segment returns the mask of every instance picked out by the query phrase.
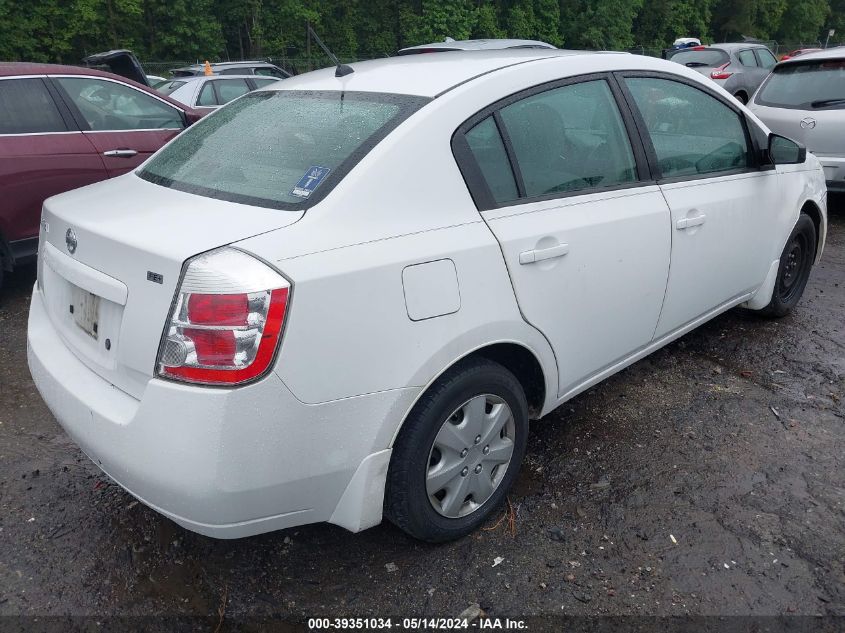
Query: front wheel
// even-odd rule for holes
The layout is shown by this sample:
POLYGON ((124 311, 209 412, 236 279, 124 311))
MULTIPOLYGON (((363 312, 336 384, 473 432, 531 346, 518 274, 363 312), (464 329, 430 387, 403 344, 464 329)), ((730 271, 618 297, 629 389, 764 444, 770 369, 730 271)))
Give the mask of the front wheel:
POLYGON ((807 283, 815 257, 817 240, 815 225, 809 216, 802 213, 791 234, 781 255, 777 278, 770 303, 759 312, 763 315, 774 318, 779 318, 787 315, 797 304, 802 295, 807 283))
POLYGON ((413 537, 430 542, 443 542, 461 537, 481 526, 502 503, 519 470, 526 447, 528 427, 528 408, 524 391, 515 376, 500 364, 484 359, 476 359, 459 364, 437 380, 415 406, 405 423, 394 446, 385 489, 385 515, 395 524, 413 537))

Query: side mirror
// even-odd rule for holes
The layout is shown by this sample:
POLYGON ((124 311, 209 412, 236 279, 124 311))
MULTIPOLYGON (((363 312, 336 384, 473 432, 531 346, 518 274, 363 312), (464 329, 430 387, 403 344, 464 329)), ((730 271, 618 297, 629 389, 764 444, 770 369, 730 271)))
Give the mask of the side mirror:
POLYGON ((805 163, 807 150, 802 144, 780 135, 773 133, 769 135, 767 152, 770 161, 775 165, 798 164, 805 163))
POLYGON ((203 117, 205 113, 191 110, 193 111, 185 111, 184 114, 186 126, 190 126, 198 121, 203 117))

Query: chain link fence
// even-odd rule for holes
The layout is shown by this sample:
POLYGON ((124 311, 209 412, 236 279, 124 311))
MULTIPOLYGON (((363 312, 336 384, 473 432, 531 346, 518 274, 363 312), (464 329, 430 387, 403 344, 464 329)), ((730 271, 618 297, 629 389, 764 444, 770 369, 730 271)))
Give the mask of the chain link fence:
MULTIPOLYGON (((327 57, 315 57, 307 58, 303 57, 269 56, 257 60, 272 63, 294 74, 299 74, 333 65, 327 57)), ((166 78, 171 76, 170 71, 181 67, 205 63, 204 59, 199 60, 183 60, 142 62, 142 67, 147 74, 166 78)), ((804 48, 821 48, 825 45, 821 41, 807 42, 780 43, 776 41, 759 42, 767 45, 774 54, 779 58, 792 51, 804 48)), ((665 49, 653 47, 637 46, 627 49, 628 53, 661 58, 665 49)), ((340 63, 351 63, 363 60, 356 58, 340 58, 340 63)), ((830 42, 827 47, 842 46, 842 42, 830 42)), ((222 61, 211 59, 212 63, 222 61)))

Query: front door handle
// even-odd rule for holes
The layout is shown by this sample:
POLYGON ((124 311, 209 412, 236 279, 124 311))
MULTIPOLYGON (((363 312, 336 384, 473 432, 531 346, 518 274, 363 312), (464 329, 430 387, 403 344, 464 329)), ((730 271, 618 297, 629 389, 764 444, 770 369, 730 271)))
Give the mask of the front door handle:
POLYGON ((136 156, 139 153, 135 150, 131 149, 116 149, 103 152, 103 155, 107 157, 111 157, 128 158, 136 156))
POLYGON ((569 244, 560 244, 553 247, 529 250, 519 254, 519 263, 523 265, 564 256, 569 252, 569 244))
POLYGON ((706 215, 703 214, 698 216, 689 218, 685 218, 681 219, 676 222, 676 228, 679 230, 684 230, 693 227, 703 225, 706 219, 706 215))

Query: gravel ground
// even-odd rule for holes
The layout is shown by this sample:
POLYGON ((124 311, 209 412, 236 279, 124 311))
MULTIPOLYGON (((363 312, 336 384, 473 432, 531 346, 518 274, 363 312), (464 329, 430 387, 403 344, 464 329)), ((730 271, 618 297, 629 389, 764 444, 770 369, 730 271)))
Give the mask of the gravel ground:
POLYGON ((25 363, 25 324, 34 270, 16 272, 0 296, 0 615, 204 615, 217 622, 222 606, 226 622, 269 615, 282 620, 357 615, 457 615, 476 602, 490 616, 562 615, 845 615, 845 327, 845 202, 836 200, 832 210, 827 250, 793 316, 768 322, 739 310, 729 312, 568 403, 533 427, 524 471, 510 497, 512 514, 461 541, 436 547, 412 541, 388 523, 356 535, 330 525, 314 525, 236 541, 217 541, 188 532, 140 504, 99 472, 64 434, 36 393, 25 363))

